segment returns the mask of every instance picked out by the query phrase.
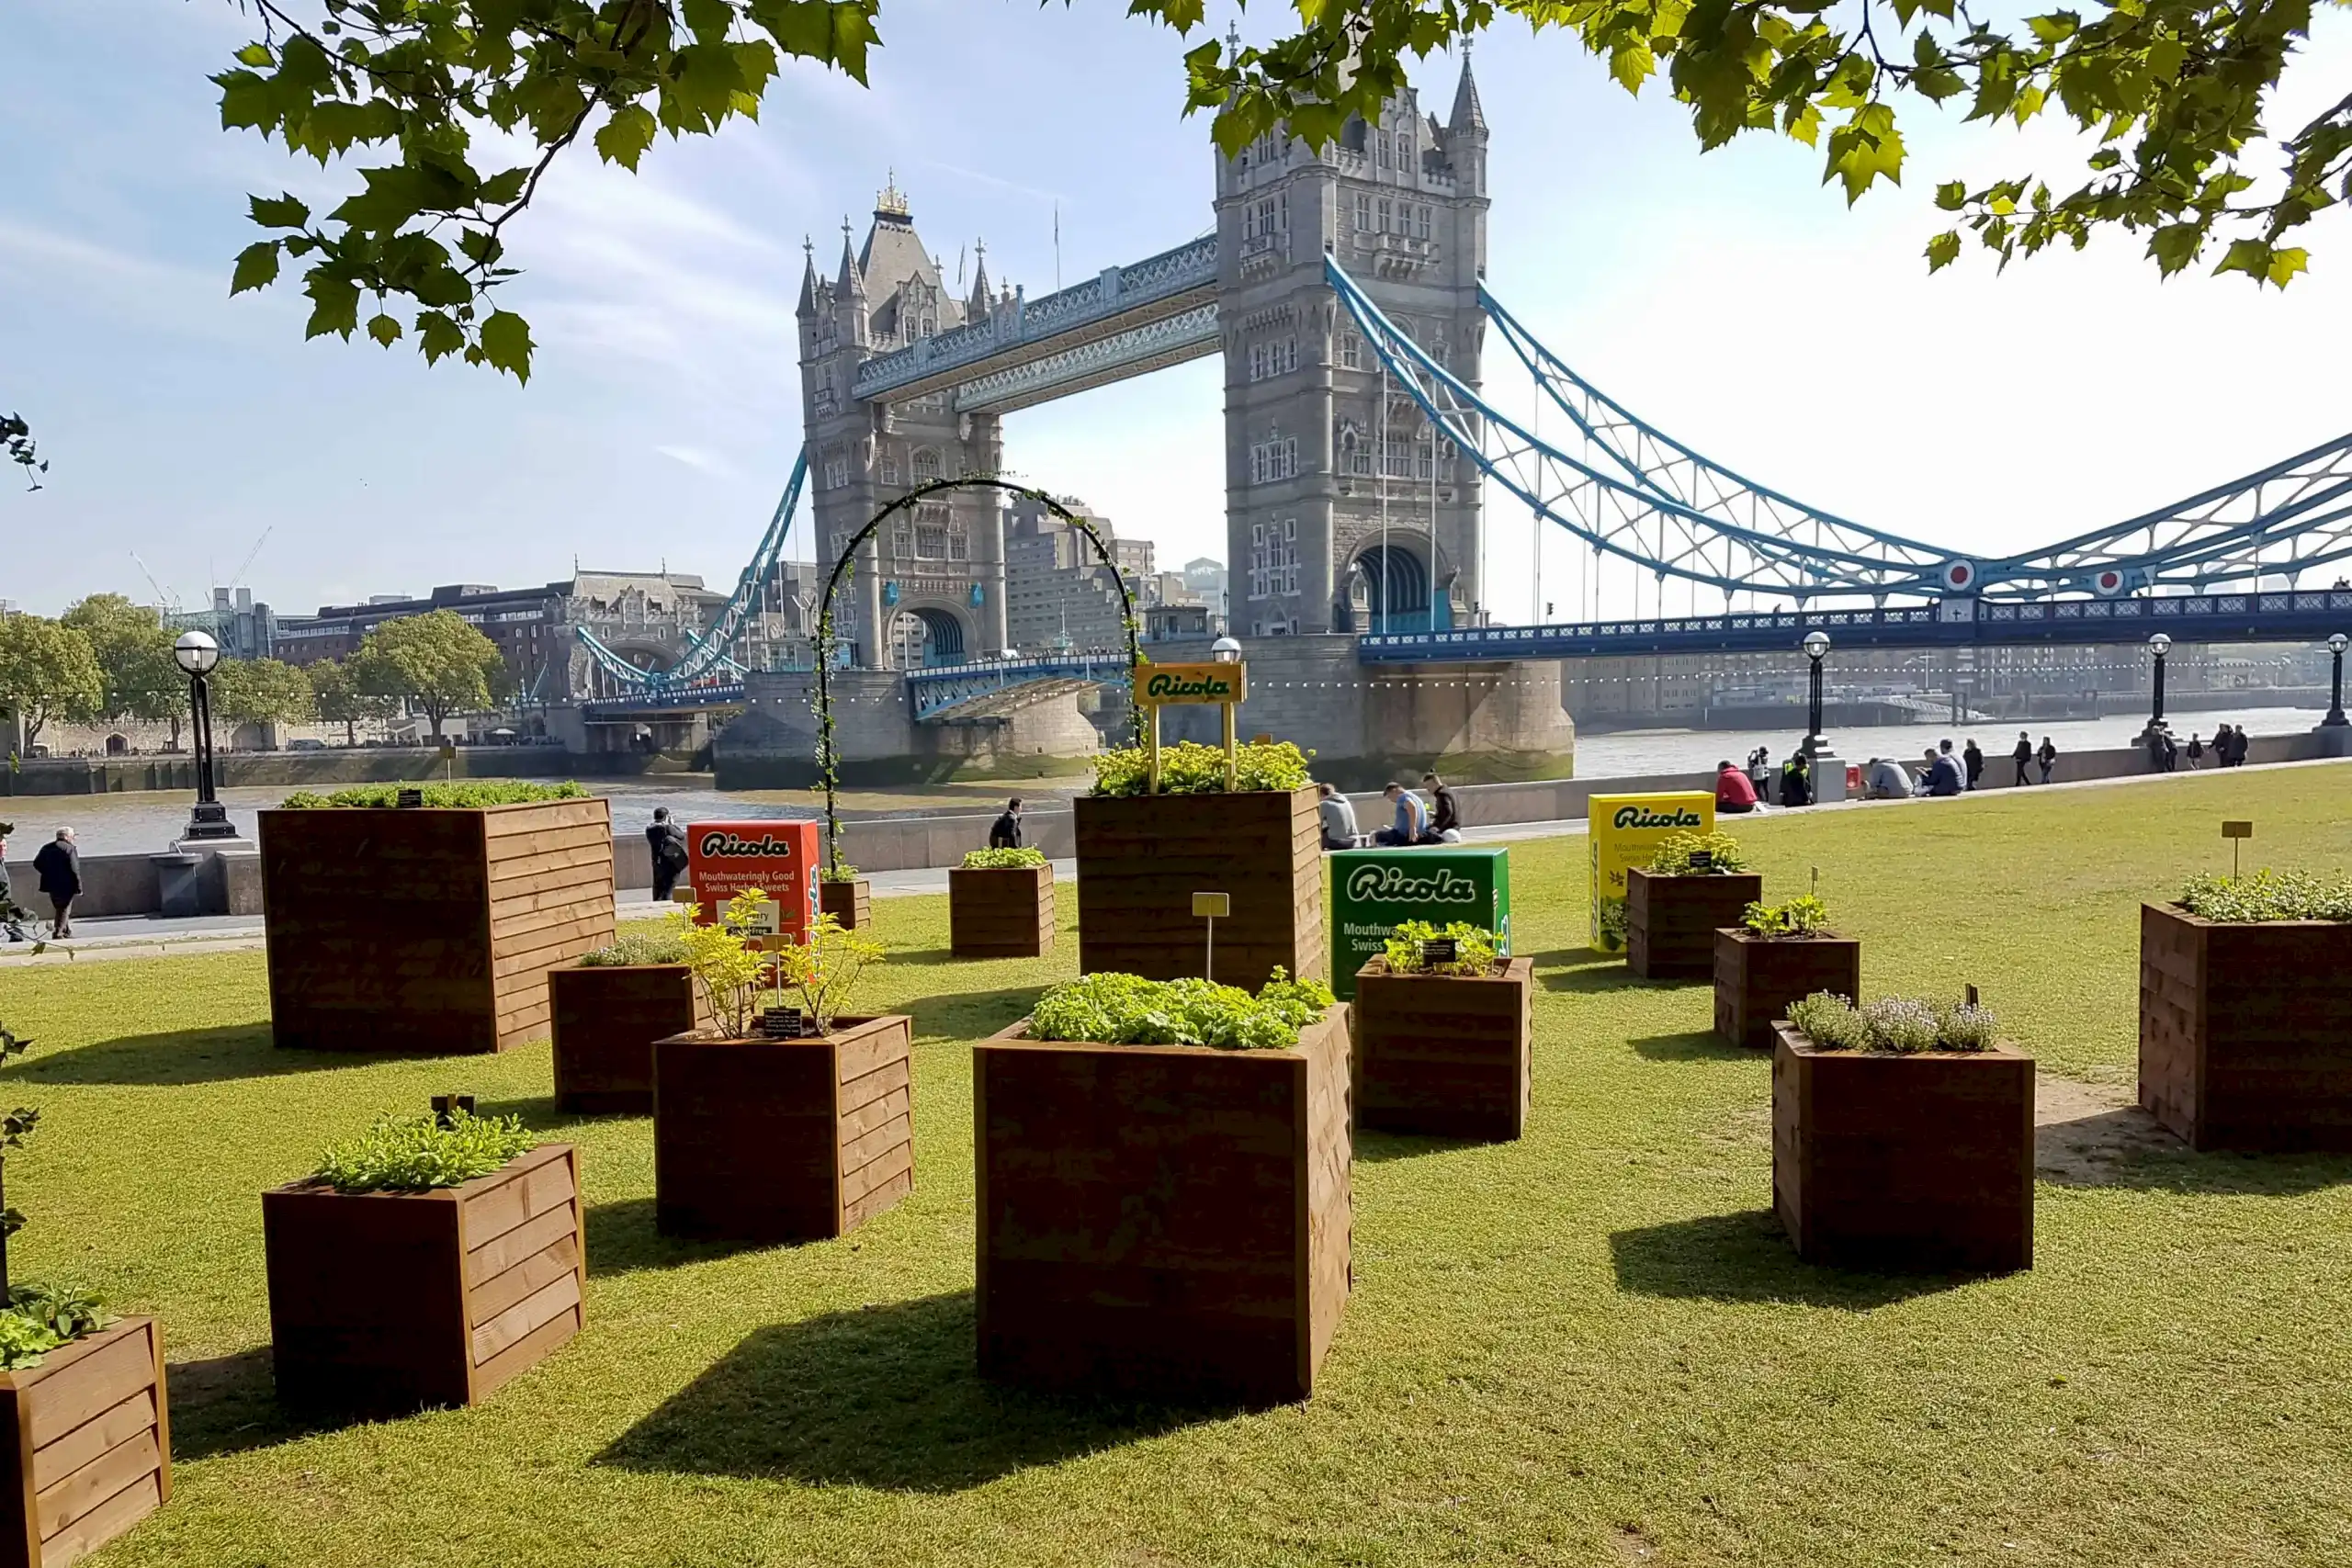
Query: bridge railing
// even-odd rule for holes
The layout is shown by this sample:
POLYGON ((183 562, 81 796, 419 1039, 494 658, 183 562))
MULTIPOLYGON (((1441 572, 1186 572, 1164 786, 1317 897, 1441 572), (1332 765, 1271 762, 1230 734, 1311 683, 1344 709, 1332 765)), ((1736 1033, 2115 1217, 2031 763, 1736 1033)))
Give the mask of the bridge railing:
POLYGON ((951 666, 929 666, 907 671, 907 690, 917 720, 928 719, 944 710, 980 696, 1047 679, 1081 679, 1103 684, 1129 684, 1132 674, 1123 656, 1114 653, 971 661, 951 666))

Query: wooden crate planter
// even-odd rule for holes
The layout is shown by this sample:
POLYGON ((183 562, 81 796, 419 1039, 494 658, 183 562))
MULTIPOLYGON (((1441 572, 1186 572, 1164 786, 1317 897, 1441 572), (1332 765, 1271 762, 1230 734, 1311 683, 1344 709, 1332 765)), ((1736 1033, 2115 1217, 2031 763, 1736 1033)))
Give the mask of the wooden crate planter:
POLYGON ((1360 968, 1351 1014, 1353 1108, 1358 1126, 1393 1132, 1493 1141, 1522 1136, 1531 1098, 1532 960, 1523 956, 1504 961, 1486 976, 1393 975, 1377 956, 1360 968))
POLYGON ((978 1356, 984 1375, 1020 1382, 1159 1396, 1208 1394, 1276 1403, 1307 1398, 1351 1289, 1351 1138, 1346 1009, 1337 1005, 1289 1051, 1032 1042, 1020 1023, 977 1046, 975 1056, 978 1356))
POLYGON ((442 1054, 499 1051, 546 1036, 549 1023, 547 974, 614 940, 613 846, 607 802, 596 797, 480 808, 333 808, 261 812, 260 838, 272 1020, 277 1044, 304 1049, 442 1054))
POLYGON ((433 1406, 461 1406, 481 1401, 577 1333, 582 1321, 585 1263, 575 1150, 551 1143, 522 1155, 500 1170, 453 1188, 419 1192, 344 1194, 322 1184, 300 1182, 263 1193, 263 1216, 277 1384, 280 1400, 294 1407, 390 1416, 433 1406))
POLYGON ((2007 1045, 1979 1052, 1884 1053, 1822 1050, 1785 1021, 1777 1025, 1773 1069, 1773 1179, 1775 1209, 1800 1257, 1809 1263, 1873 1270, 2013 1270, 2031 1266, 2033 1213, 2034 1063, 2007 1045))
POLYGON ((574 1113, 651 1114, 653 1105, 653 1041, 706 1027, 710 1016, 707 1001, 684 964, 560 967, 548 973, 555 1098, 559 1109, 574 1113))
POLYGON ((667 1235, 766 1243, 802 1241, 841 1235, 892 1207, 912 1190, 910 1020, 902 1015, 837 1019, 831 1036, 793 1041, 673 1036, 655 1043, 654 1139, 657 1228, 667 1235))
POLYGON ((1230 895, 1231 915, 1216 921, 1215 980, 1256 990, 1278 965, 1295 977, 1328 976, 1317 795, 1308 787, 1298 791, 1125 797, 1080 797, 1074 802, 1080 973, 1124 972, 1163 980, 1204 973, 1204 924, 1192 913, 1192 894, 1208 890, 1230 895))
POLYGON ((1055 884, 1050 864, 1032 867, 949 868, 951 952, 956 957, 1035 957, 1051 953, 1056 938, 1055 884))
POLYGON ((1787 1017, 1791 1005, 1815 992, 1826 991, 1860 1000, 1860 942, 1832 935, 1772 939, 1758 938, 1739 927, 1715 931, 1713 974, 1715 1033, 1728 1043, 1769 1051, 1774 1045, 1773 1022, 1787 1017))
POLYGON ((851 882, 820 881, 819 886, 820 914, 832 916, 844 931, 868 930, 872 923, 872 891, 869 880, 860 878, 851 882))
POLYGON ((2222 924, 2206 920, 2173 905, 2143 906, 2140 978, 2139 1097, 2141 1105, 2198 1151, 2352 1150, 2352 924, 2309 921, 2222 924))
POLYGON ((151 1318, 134 1317, 47 1353, 40 1366, 0 1373, 0 1428, 9 1453, 8 1506, 0 1525, 0 1568, 62 1568, 120 1535, 162 1506, 171 1494, 169 1423, 161 1329, 151 1318))
POLYGON ((1762 900, 1761 876, 1750 874, 1659 875, 1636 868, 1627 872, 1627 961, 1631 974, 1644 979, 1706 979, 1714 973, 1716 932, 1720 929, 1738 926, 1747 905, 1762 900))

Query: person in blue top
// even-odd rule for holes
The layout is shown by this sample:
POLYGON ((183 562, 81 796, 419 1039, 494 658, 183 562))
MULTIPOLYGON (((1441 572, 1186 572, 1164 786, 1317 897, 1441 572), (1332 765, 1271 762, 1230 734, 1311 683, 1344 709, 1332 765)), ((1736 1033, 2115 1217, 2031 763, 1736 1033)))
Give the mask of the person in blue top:
POLYGON ((1373 841, 1382 846, 1407 846, 1419 843, 1428 829, 1427 808, 1417 795, 1392 782, 1384 788, 1384 796, 1394 806, 1395 813, 1394 826, 1375 831, 1373 841))

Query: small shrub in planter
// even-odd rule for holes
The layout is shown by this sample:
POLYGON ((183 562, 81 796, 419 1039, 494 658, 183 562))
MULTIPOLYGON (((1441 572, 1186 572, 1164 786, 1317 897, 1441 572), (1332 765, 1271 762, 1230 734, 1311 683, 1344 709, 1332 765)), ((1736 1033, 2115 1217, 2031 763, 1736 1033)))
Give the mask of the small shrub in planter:
POLYGON ((1802 998, 1817 991, 1851 997, 1860 994, 1860 942, 1838 937, 1827 928, 1827 909, 1816 895, 1809 894, 1778 906, 1750 904, 1738 925, 1715 931, 1713 973, 1715 1032, 1728 1043, 1769 1050, 1775 1043, 1772 1024, 1802 998))
POLYGON ((1273 1403, 1307 1397, 1350 1291, 1351 1140, 1345 1010, 1319 982, 1277 978, 1257 995, 1196 979, 1158 983, 1129 975, 1094 975, 1046 992, 1032 1016, 975 1048, 978 1337, 983 1373, 1025 1383, 1156 1395, 1211 1393, 1273 1403))
POLYGON ((708 1003, 685 961, 687 950, 682 928, 692 923, 691 910, 673 908, 661 922, 642 922, 622 931, 616 942, 583 954, 575 965, 548 973, 555 1100, 559 1109, 574 1113, 650 1114, 652 1108, 652 1041, 668 1035, 695 1030, 709 1021, 708 1003))
MULTIPOLYGON (((167 1395, 160 1325, 146 1317, 118 1318, 95 1296, 75 1287, 11 1282, 6 1267, 6 1239, 25 1223, 16 1210, 0 1208, 0 1459, 7 1478, 0 1486, 0 1568, 52 1568, 76 1560, 125 1532, 168 1499, 171 1490, 167 1395)), ((39 1120, 38 1111, 20 1106, 0 1120, 0 1160, 24 1144, 39 1120)), ((0 1060, 30 1044, 0 1026, 0 1060)))
POLYGON ((1624 942, 1630 972, 1639 978, 1707 978, 1713 971, 1716 930, 1739 924, 1747 908, 1761 899, 1761 876, 1747 872, 1747 859, 1736 838, 1721 833, 1675 832, 1661 840, 1648 867, 1628 870, 1624 942))
POLYGON ((1467 1138, 1509 1139, 1522 1136, 1531 1097, 1532 959, 1498 957, 1495 933, 1464 921, 1441 930, 1427 921, 1397 926, 1384 953, 1361 968, 1351 1019, 1354 1111, 1358 1125, 1394 1132, 1467 1138), (1432 942, 1453 955, 1432 957, 1432 942))
POLYGON ((1773 1085, 1775 1208, 1797 1251, 1808 1262, 1859 1269, 2009 1270, 2031 1266, 2034 1070, 2032 1058, 1997 1041, 1997 1019, 1984 1008, 1882 998, 1857 1009, 1843 997, 1820 992, 1799 1001, 1776 1027, 1773 1085))
POLYGON ((820 913, 832 917, 844 931, 869 929, 872 923, 872 894, 870 882, 860 877, 854 866, 837 863, 825 868, 820 874, 819 885, 820 913))
POLYGON ((815 1239, 842 1235, 904 1199, 912 1188, 910 1020, 903 1015, 848 1016, 840 1011, 865 968, 884 956, 880 944, 842 929, 830 915, 820 915, 807 942, 763 956, 744 939, 763 895, 752 889, 731 900, 720 920, 695 929, 689 962, 710 1000, 711 1026, 656 1041, 654 1112, 657 1227, 666 1234, 759 1243, 815 1239))
POLYGON ((2139 1097, 2142 1105, 2197 1150, 2352 1150, 2352 880, 2265 871, 2243 879, 2193 877, 2177 903, 2143 906, 2140 971, 2139 1097))
POLYGON ((1148 795, 1148 755, 1140 747, 1105 752, 1095 759, 1096 784, 1073 805, 1080 908, 1080 970, 1170 979, 1201 973, 1204 948, 1202 921, 1191 913, 1192 893, 1216 890, 1230 895, 1231 915, 1217 921, 1215 979, 1245 987, 1264 985, 1276 970, 1303 976, 1327 974, 1319 815, 1305 754, 1289 743, 1252 743, 1238 748, 1237 793, 1224 791, 1224 753, 1220 748, 1186 743, 1162 748, 1161 794, 1148 795))
POLYGON ((443 1117, 387 1118, 326 1152, 310 1178, 263 1193, 263 1215, 277 1386, 288 1406, 384 1416, 480 1401, 577 1333, 582 1321, 585 1272, 576 1156, 570 1144, 537 1145, 514 1118, 481 1118, 458 1109, 443 1117))
POLYGON ((1042 852, 1033 848, 976 850, 966 852, 961 864, 949 870, 951 951, 957 957, 1041 956, 1053 949, 1056 933, 1055 887, 1051 867, 1042 852))

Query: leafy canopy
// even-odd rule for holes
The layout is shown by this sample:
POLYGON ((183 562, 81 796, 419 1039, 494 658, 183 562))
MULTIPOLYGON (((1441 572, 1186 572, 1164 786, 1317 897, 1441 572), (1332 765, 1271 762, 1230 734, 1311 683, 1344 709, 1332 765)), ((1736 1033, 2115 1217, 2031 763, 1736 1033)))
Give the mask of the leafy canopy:
POLYGON ((173 656, 174 637, 154 608, 137 605, 121 594, 101 593, 88 596, 69 607, 60 621, 84 634, 99 666, 105 690, 102 716, 109 719, 178 720, 187 715, 189 701, 188 679, 173 656))
MULTIPOLYGON (((1964 103, 1968 118, 2022 126, 2053 110, 2098 140, 2075 175, 1942 184, 1936 199, 1957 221, 1926 247, 1931 270, 1958 259, 1964 230, 2003 263, 2113 225, 2146 237, 2147 254, 2167 276, 2220 249, 2215 269, 2283 286, 2306 266, 2306 251, 2286 242, 2318 211, 2352 196, 2352 95, 2278 137, 2264 118, 2289 58, 2309 39, 2314 0, 2117 0, 1996 24, 1956 0, 1293 0, 1288 29, 1262 46, 1204 40, 1183 54, 1190 112, 1215 111, 1215 140, 1230 154, 1282 126, 1318 148, 1404 88, 1406 61, 1470 39, 1504 17, 1571 36, 1634 94, 1661 73, 1705 149, 1748 130, 1776 130, 1823 151, 1825 174, 1852 202, 1879 181, 1900 181, 1906 157, 1897 105, 1964 103)), ((252 0, 257 33, 216 76, 221 121, 348 174, 344 198, 321 212, 288 193, 249 200, 259 238, 235 258, 232 293, 272 286, 293 261, 311 306, 305 334, 414 342, 431 363, 452 355, 528 380, 535 345, 526 319, 500 301, 513 276, 508 233, 559 157, 584 138, 600 159, 635 172, 658 134, 699 136, 756 115, 786 57, 815 62, 865 84, 881 0, 252 0)), ((1204 0, 1130 0, 1128 9, 1190 38, 1206 28, 1204 0)), ((0 427, 10 457, 36 473, 28 430, 13 416, 0 427)))
POLYGON ((314 713, 312 688, 303 670, 274 659, 222 659, 209 679, 209 699, 215 717, 230 725, 305 719, 314 713))
POLYGON ((80 629, 25 613, 0 612, 0 702, 17 708, 23 720, 26 743, 29 746, 51 721, 81 722, 101 716, 107 704, 105 678, 87 637, 80 629))
POLYGON ((392 716, 397 700, 382 694, 363 691, 348 662, 334 660, 319 660, 302 668, 310 683, 313 711, 322 721, 345 725, 347 743, 356 743, 356 727, 360 721, 378 720, 392 716))
POLYGON ((386 621, 368 632, 352 661, 354 679, 363 691, 380 696, 404 700, 427 717, 434 740, 441 739, 444 720, 453 713, 481 711, 492 704, 492 678, 504 662, 494 642, 452 610, 439 609, 425 615, 386 621))

